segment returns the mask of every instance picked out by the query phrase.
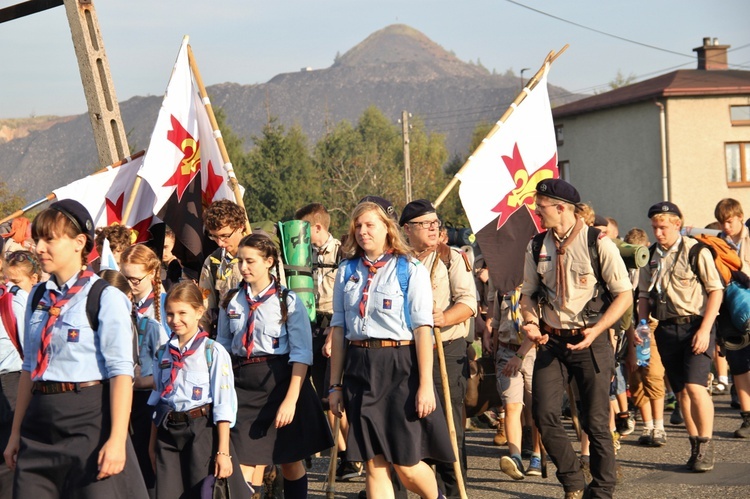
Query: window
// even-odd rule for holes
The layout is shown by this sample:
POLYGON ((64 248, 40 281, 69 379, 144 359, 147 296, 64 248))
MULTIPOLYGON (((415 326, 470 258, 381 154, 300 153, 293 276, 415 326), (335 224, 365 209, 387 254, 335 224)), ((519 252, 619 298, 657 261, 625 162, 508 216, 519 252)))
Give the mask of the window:
POLYGON ((555 127, 555 131, 557 144, 558 146, 562 146, 564 142, 563 127, 563 125, 556 125, 555 127))
POLYGON ((729 185, 750 185, 750 171, 748 163, 750 160, 750 141, 743 143, 725 143, 725 149, 727 176, 727 181, 729 185))
POLYGON ((732 125, 750 125, 750 105, 734 105, 730 107, 730 117, 732 125))
POLYGON ((559 178, 565 180, 566 182, 570 182, 570 163, 568 160, 558 161, 559 178))

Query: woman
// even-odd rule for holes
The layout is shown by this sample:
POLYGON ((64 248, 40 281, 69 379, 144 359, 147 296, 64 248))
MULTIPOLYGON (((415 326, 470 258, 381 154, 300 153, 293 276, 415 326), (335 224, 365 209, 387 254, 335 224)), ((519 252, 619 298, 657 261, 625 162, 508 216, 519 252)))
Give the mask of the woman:
POLYGON ((433 342, 432 333, 432 290, 427 270, 411 256, 410 251, 402 239, 395 221, 375 202, 362 202, 353 211, 344 251, 354 257, 340 266, 334 288, 334 309, 329 402, 331 410, 339 417, 346 408, 350 423, 347 441, 347 456, 349 460, 366 462, 367 497, 393 498, 389 467, 390 463, 407 489, 425 498, 443 497, 431 468, 423 460, 454 462, 444 414, 437 399, 432 377, 433 342))

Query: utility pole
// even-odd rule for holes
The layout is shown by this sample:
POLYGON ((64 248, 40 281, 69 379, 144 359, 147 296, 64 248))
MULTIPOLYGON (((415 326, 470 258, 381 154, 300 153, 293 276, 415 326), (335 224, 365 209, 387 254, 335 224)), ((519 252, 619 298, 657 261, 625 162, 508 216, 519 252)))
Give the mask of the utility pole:
POLYGON ((105 166, 112 164, 129 155, 129 148, 119 108, 99 26, 92 0, 63 0, 69 23, 78 64, 96 144, 100 165, 105 166))
POLYGON ((411 114, 404 110, 402 112, 402 117, 400 121, 402 125, 403 146, 404 164, 405 197, 405 203, 412 202, 411 174, 410 169, 409 129, 410 128, 408 120, 411 114))

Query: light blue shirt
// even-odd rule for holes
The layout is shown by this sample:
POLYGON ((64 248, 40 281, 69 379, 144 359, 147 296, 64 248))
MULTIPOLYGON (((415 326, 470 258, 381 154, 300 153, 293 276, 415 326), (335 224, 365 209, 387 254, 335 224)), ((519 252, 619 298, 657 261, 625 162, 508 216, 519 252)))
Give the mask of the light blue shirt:
MULTIPOLYGON (((93 332, 86 313, 87 298, 93 282, 100 279, 95 274, 86 284, 63 308, 52 329, 49 366, 40 378, 31 381, 83 382, 109 379, 119 375, 134 376, 131 305, 125 294, 109 285, 102 292, 99 309, 99 332, 93 332)), ((76 274, 59 289, 53 278, 36 286, 45 286, 45 291, 36 310, 31 310, 30 300, 26 309, 26 335, 24 343, 24 354, 23 370, 33 372, 37 364, 37 356, 41 343, 41 334, 49 316, 46 305, 50 303, 49 294, 54 292, 61 296, 77 281, 80 274, 76 274)))
MULTIPOLYGON (((171 330, 167 324, 166 315, 165 305, 166 299, 166 293, 160 293, 160 305, 161 327, 164 329, 167 340, 171 335, 171 330)), ((155 307, 153 303, 152 303, 143 315, 144 315, 152 319, 156 320, 155 307)), ((147 297, 137 303, 136 304, 136 308, 139 308, 143 302, 147 299, 147 297)))
MULTIPOLYGON (((254 311, 255 320, 252 356, 289 354, 289 361, 308 365, 312 365, 312 335, 310 321, 303 303, 293 291, 289 291, 287 296, 288 314, 287 322, 281 325, 281 310, 278 294, 270 297, 254 311)), ((217 334, 217 340, 234 355, 243 358, 247 357, 247 351, 242 343, 247 327, 247 320, 249 309, 244 286, 242 286, 229 303, 226 309, 220 310, 217 334)), ((254 297, 259 298, 270 288, 271 284, 254 297)))
POLYGON ((404 306, 409 306, 412 329, 422 326, 433 326, 433 295, 428 271, 418 260, 410 259, 408 293, 406 304, 397 273, 397 262, 398 258, 394 256, 381 268, 375 274, 369 289, 369 297, 364 318, 360 316, 359 307, 367 277, 369 272, 360 259, 354 272, 347 282, 344 282, 348 261, 344 260, 339 267, 334 288, 333 315, 331 326, 345 328, 345 335, 348 340, 386 339, 395 340, 414 340, 413 331, 407 327, 404 311, 404 306))
POLYGON ((169 337, 166 333, 161 325, 156 320, 146 316, 139 315, 137 324, 139 351, 139 361, 141 368, 141 376, 144 377, 153 375, 153 368, 154 362, 158 349, 168 341, 169 337))
MULTIPOLYGON (((0 321, 0 374, 4 374, 8 373, 21 371, 22 365, 22 360, 17 350, 10 339, 2 321, 0 321)), ((25 310, 28 297, 28 293, 19 287, 12 300, 12 309, 16 320, 19 344, 24 348, 24 324, 25 310)), ((12 285, 7 286, 9 293, 12 285)))
MULTIPOLYGON (((164 397, 160 396, 171 376, 172 359, 167 346, 154 361, 153 368, 155 387, 147 403, 154 406, 161 401, 167 403, 175 412, 184 412, 208 404, 212 404, 214 424, 220 421, 228 421, 231 427, 235 425, 237 409, 237 400, 230 356, 218 341, 213 341, 211 349, 212 366, 209 372, 205 342, 195 352, 184 360, 184 366, 178 372, 171 392, 164 397)), ((179 338, 174 334, 168 343, 179 347, 179 338)), ((181 351, 185 352, 191 347, 195 338, 195 334, 181 351)))

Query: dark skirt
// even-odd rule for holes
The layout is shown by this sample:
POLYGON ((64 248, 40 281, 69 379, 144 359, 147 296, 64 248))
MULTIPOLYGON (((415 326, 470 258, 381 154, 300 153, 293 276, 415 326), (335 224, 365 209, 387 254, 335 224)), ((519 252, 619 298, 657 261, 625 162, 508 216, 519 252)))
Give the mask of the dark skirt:
POLYGON ((37 392, 33 394, 21 426, 21 440, 14 483, 14 498, 30 498, 41 499, 61 497, 123 499, 147 497, 147 493, 130 438, 127 439, 125 468, 121 473, 102 480, 97 480, 98 468, 97 461, 99 451, 110 435, 110 392, 108 383, 85 388, 79 391, 45 395, 37 392))
POLYGON ((419 381, 416 346, 372 349, 353 347, 347 349, 344 383, 345 405, 350 427, 347 439, 347 459, 351 461, 365 461, 382 454, 387 462, 405 466, 412 466, 423 460, 449 463, 455 461, 444 412, 436 392, 437 409, 425 418, 417 418, 415 403, 419 381))
POLYGON ((241 464, 248 465, 264 465, 294 463, 333 446, 331 432, 320 402, 309 380, 309 376, 304 376, 293 420, 289 425, 276 429, 274 423, 278 409, 287 393, 291 378, 292 368, 288 361, 287 355, 273 357, 265 362, 244 365, 235 369, 235 384, 238 400, 237 421, 231 432, 232 440, 241 464))

